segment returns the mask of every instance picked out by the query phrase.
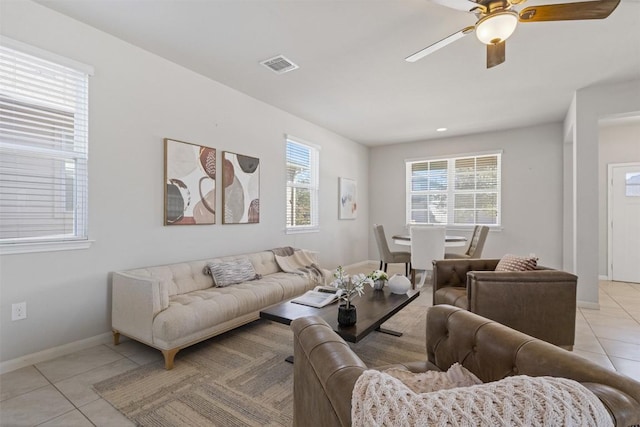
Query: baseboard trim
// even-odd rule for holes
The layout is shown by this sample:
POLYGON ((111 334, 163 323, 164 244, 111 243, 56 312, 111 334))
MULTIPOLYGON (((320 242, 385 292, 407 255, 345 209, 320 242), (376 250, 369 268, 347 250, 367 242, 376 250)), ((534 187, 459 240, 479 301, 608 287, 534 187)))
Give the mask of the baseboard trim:
POLYGON ((608 275, 599 275, 598 278, 600 280, 610 280, 608 275))
POLYGON ((600 307, 599 303, 595 303, 591 302, 577 300, 577 307, 580 308, 591 309, 595 310, 599 310, 601 308, 600 307))
POLYGON ((363 261, 347 265, 344 265, 343 268, 348 269, 354 268, 358 268, 364 266, 365 266, 371 263, 379 263, 379 261, 365 260, 363 261))
POLYGON ((0 375, 9 372, 28 366, 69 354, 78 351, 99 345, 108 343, 112 341, 112 332, 107 332, 102 334, 59 346, 6 361, 0 363, 0 375))
POLYGON ((363 267, 363 266, 372 265, 372 269, 376 270, 379 268, 380 260, 366 260, 352 264, 346 265, 343 266, 343 268, 347 269, 363 267))

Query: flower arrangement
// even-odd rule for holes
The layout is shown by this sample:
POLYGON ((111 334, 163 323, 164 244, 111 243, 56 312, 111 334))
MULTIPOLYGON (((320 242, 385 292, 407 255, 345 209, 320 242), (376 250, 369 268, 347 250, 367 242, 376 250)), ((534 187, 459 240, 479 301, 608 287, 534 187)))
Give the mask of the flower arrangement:
POLYGON ((367 276, 372 280, 371 284, 374 290, 382 290, 386 282, 390 278, 385 271, 379 270, 374 270, 367 276))
POLYGON ((386 272, 385 272, 381 270, 373 270, 367 277, 371 278, 373 281, 380 280, 387 281, 389 278, 386 272))
POLYGON ((351 308, 351 300, 356 294, 360 296, 364 293, 364 284, 366 283, 373 286, 373 280, 369 277, 361 273, 352 275, 347 275, 342 266, 338 266, 333 275, 335 279, 331 282, 331 286, 344 290, 340 296, 339 299, 345 302, 347 309, 351 308))

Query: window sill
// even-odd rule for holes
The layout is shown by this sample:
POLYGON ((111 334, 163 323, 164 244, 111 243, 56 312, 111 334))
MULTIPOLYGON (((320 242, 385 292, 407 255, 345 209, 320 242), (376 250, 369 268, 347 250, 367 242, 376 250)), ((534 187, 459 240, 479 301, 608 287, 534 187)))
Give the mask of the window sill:
POLYGON ((49 242, 27 243, 6 244, 0 245, 0 255, 5 255, 29 253, 62 251, 87 249, 91 247, 93 240, 81 240, 79 241, 69 241, 49 242))
MULTIPOLYGON (((475 225, 444 225, 447 231, 473 231, 475 225)), ((488 225, 490 232, 501 232, 503 229, 503 225, 488 225)), ((406 230, 413 226, 433 226, 428 224, 406 224, 406 230)), ((477 225, 483 225, 482 223, 477 225)))
MULTIPOLYGON (((473 230, 475 226, 474 225, 468 226, 454 225, 456 226, 447 226, 446 228, 447 230, 458 231, 473 231, 473 230)), ((489 225, 489 232, 502 231, 503 229, 504 228, 500 225, 489 225)))
POLYGON ((294 228, 289 229, 285 229, 285 234, 291 234, 312 233, 316 233, 320 231, 318 227, 309 227, 311 228, 306 228, 292 229, 294 228))

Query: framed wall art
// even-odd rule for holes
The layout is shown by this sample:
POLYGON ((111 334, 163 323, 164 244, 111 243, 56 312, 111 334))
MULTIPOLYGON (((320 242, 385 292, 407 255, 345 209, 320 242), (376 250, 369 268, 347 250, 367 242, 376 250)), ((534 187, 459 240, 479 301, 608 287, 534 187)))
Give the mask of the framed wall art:
POLYGON ((224 151, 223 154, 222 175, 223 195, 223 205, 224 209, 223 220, 223 224, 232 224, 259 223, 260 215, 260 202, 259 198, 260 176, 260 162, 258 158, 238 154, 224 151))
POLYGON ((339 177, 339 219, 355 219, 357 215, 357 182, 352 179, 339 177))
POLYGON ((164 225, 215 224, 216 176, 216 150, 212 148, 170 139, 164 138, 165 164, 164 225))

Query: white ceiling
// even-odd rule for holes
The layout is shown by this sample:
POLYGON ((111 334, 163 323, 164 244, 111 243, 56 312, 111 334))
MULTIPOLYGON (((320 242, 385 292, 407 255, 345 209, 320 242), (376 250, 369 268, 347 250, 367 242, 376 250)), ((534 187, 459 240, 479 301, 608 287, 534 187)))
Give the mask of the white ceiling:
MULTIPOLYGON (((474 35, 470 35, 415 63, 404 62, 406 56, 464 27, 475 23, 475 15, 445 7, 427 0, 36 0, 41 4, 77 19, 258 99, 361 143, 372 146, 503 129, 563 120, 576 89, 593 85, 640 78, 640 1, 624 0, 606 20, 521 23, 507 43, 506 62, 488 71, 485 67, 485 48, 474 35), (279 76, 258 63, 281 53, 301 67, 297 70, 279 76), (435 133, 437 127, 448 127, 447 133, 435 133)), ((530 0, 523 6, 559 2, 530 0)))

